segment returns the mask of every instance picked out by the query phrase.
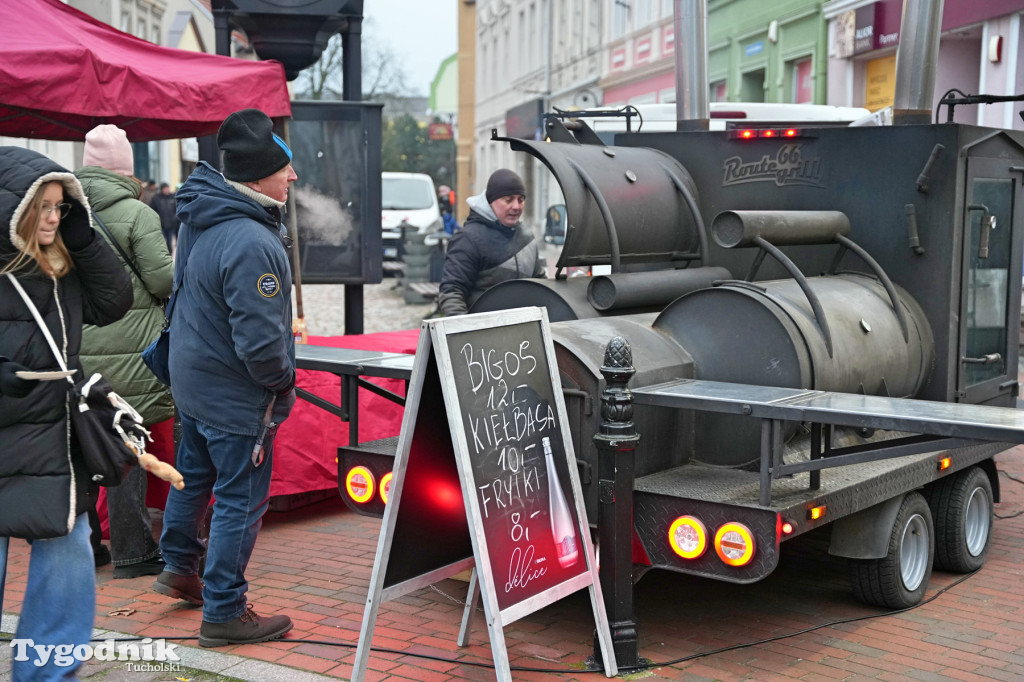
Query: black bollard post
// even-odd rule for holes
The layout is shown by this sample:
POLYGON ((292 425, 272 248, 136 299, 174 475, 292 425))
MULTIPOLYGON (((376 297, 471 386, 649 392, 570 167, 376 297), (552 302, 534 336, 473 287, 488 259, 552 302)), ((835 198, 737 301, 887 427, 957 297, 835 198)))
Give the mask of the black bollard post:
MULTIPOLYGON (((633 414, 632 395, 627 385, 634 372, 630 345, 621 337, 614 337, 607 346, 601 371, 606 383, 601 399, 602 424, 593 440, 598 449, 598 476, 599 482, 598 524, 600 579, 618 669, 626 672, 643 664, 638 652, 638 638, 634 608, 634 592, 632 571, 633 493, 635 462, 634 451, 640 436, 636 433, 632 419, 633 414)), ((595 660, 601 660, 599 645, 595 637, 595 660)))

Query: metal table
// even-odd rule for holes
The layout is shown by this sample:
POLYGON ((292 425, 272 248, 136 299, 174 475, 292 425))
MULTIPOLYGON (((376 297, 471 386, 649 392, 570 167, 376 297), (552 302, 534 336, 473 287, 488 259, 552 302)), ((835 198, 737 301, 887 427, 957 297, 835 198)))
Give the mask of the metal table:
POLYGON ((771 501, 771 480, 808 470, 812 490, 818 487, 822 469, 964 446, 980 441, 1024 444, 1024 410, 1011 408, 917 400, 696 380, 679 380, 633 390, 634 403, 748 416, 761 419, 760 504, 767 507, 771 501), (920 434, 866 445, 842 448, 830 448, 830 430, 833 425, 907 432, 920 434), (788 464, 783 461, 783 424, 786 420, 812 422, 810 460, 788 464))
POLYGON ((363 388, 404 407, 405 398, 361 377, 393 378, 405 380, 407 389, 415 356, 403 353, 351 349, 305 344, 296 344, 296 367, 301 369, 330 372, 341 379, 340 405, 336 405, 301 388, 296 387, 297 396, 337 416, 343 421, 349 423, 349 445, 358 445, 358 390, 363 388))

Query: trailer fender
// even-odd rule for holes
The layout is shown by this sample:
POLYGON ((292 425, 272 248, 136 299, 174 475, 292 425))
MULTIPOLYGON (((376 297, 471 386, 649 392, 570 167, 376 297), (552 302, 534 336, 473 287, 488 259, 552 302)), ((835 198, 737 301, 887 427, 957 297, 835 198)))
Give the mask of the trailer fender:
POLYGON ((838 520, 832 524, 831 543, 829 549, 829 555, 854 559, 879 559, 886 556, 891 531, 903 499, 903 494, 838 520))

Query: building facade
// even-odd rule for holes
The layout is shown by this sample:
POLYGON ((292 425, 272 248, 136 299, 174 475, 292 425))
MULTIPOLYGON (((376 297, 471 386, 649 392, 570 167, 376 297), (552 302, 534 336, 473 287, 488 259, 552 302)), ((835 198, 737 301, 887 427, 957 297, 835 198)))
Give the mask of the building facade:
MULTIPOLYGON (((1024 0, 945 0, 942 18, 942 32, 936 71, 933 110, 947 90, 954 88, 968 94, 1012 95, 1024 92, 1024 68, 1021 63, 1022 21, 1024 0)), ((829 35, 828 104, 862 106, 874 111, 892 105, 895 81, 896 48, 900 36, 903 0, 832 0, 823 6, 829 35)), ((954 121, 996 127, 1021 129, 1022 123, 1019 116, 1022 106, 1020 102, 956 107, 954 121)), ((940 120, 945 121, 947 112, 943 108, 940 120)))

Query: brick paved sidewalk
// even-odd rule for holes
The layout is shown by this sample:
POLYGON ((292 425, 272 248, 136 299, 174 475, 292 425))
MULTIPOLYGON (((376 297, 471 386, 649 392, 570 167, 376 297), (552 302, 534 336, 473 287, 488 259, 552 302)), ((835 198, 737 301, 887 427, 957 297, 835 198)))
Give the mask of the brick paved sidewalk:
MULTIPOLYGON (((1024 516, 996 520, 991 551, 984 569, 923 606, 905 613, 829 626, 792 637, 670 665, 666 661, 794 632, 833 621, 878 615, 880 610, 856 603, 850 595, 843 561, 827 556, 827 534, 813 534, 785 543, 779 568, 765 580, 751 585, 732 585, 655 570, 636 585, 641 653, 658 665, 636 678, 695 680, 851 679, 1024 680, 1024 587, 1024 516)), ((379 520, 354 515, 337 498, 302 509, 267 515, 248 572, 251 599, 260 613, 287 613, 297 624, 285 641, 212 650, 199 649, 193 640, 184 642, 183 665, 248 680, 347 679, 350 673, 380 526, 379 520)), ((450 580, 381 606, 373 645, 446 659, 441 661, 374 651, 367 680, 493 680, 492 670, 469 666, 466 662, 489 663, 491 654, 482 617, 479 613, 470 647, 461 650, 455 645, 466 583, 450 580)), ((506 627, 505 634, 512 665, 562 672, 515 672, 516 680, 600 679, 600 675, 581 671, 585 658, 592 653, 592 617, 585 590, 506 627)), ((202 612, 149 590, 153 578, 113 580, 110 566, 98 569, 97 628, 151 638, 196 637, 202 612)), ((1000 517, 1024 510, 1024 486, 1004 474, 1024 479, 1024 449, 1018 448, 998 456, 1003 500, 996 508, 1000 517)), ((27 573, 27 544, 13 540, 4 613, 18 613, 27 573)), ((932 578, 929 597, 963 577, 936 571, 932 578)), ((147 677, 136 673, 111 679, 174 679, 173 673, 147 677)), ((0 679, 8 679, 7 663, 0 660, 0 679)), ((82 671, 101 678, 95 663, 82 671)), ((9 632, 14 618, 6 616, 3 629, 9 632)))

